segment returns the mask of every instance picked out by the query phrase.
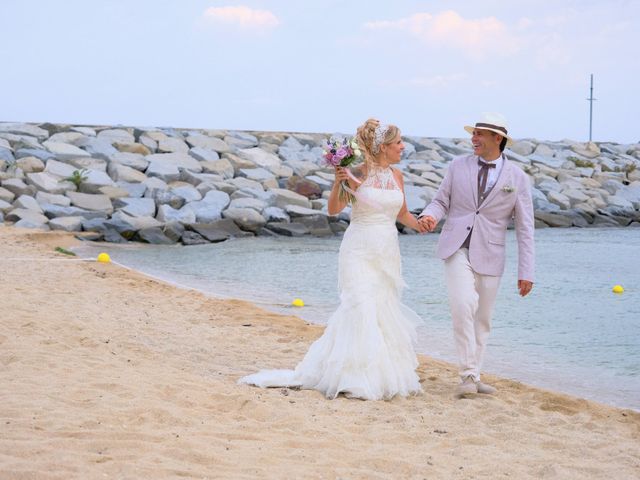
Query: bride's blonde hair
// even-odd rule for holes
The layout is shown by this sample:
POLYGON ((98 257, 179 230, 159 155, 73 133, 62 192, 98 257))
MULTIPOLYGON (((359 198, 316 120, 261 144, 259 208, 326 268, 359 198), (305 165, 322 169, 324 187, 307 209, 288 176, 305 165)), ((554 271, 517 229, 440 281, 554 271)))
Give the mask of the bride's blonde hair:
POLYGON ((384 125, 378 120, 374 118, 368 118, 357 130, 356 139, 360 147, 364 152, 365 162, 367 168, 377 163, 376 158, 380 152, 380 146, 392 143, 400 131, 397 126, 389 124, 384 125))

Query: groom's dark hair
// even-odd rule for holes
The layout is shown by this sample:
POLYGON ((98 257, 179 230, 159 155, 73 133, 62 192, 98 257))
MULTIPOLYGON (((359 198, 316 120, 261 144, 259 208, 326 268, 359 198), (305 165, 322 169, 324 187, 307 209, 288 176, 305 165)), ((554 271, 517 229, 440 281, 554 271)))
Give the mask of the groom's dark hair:
POLYGON ((506 146, 507 142, 507 138, 505 137, 503 137, 501 142, 500 145, 500 151, 503 152, 506 146))

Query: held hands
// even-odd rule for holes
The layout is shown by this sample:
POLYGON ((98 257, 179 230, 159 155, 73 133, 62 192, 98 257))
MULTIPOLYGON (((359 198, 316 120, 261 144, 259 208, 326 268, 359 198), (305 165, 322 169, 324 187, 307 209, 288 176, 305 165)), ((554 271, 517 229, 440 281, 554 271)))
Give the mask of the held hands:
POLYGON ((518 280, 518 286, 519 294, 523 297, 530 293, 533 287, 533 282, 526 280, 518 280))
POLYGON ((432 216, 428 215, 421 217, 418 220, 422 228, 421 233, 426 232, 432 232, 435 228, 437 225, 437 221, 432 216))

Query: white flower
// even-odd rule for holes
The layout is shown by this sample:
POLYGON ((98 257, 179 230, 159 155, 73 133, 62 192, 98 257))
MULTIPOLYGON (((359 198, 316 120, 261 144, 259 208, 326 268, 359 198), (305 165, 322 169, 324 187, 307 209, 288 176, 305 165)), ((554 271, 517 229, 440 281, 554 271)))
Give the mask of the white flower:
POLYGON ((515 191, 516 190, 515 187, 514 187, 510 185, 505 185, 502 189, 503 192, 507 193, 511 193, 515 191))
POLYGON ((358 149, 354 149, 354 154, 356 157, 360 157, 362 154, 360 150, 358 149))

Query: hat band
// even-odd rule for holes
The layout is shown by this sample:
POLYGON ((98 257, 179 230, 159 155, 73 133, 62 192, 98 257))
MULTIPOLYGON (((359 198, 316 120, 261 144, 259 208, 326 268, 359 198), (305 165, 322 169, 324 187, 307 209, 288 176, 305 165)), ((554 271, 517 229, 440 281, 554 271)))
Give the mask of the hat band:
POLYGON ((476 128, 488 128, 498 130, 502 132, 506 135, 507 135, 507 129, 501 126, 496 125, 487 123, 476 123, 476 128))

